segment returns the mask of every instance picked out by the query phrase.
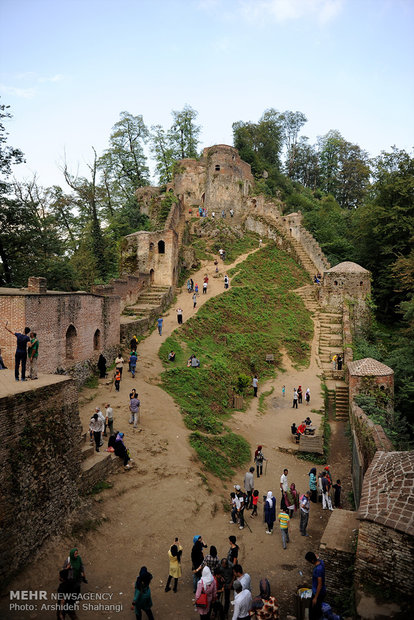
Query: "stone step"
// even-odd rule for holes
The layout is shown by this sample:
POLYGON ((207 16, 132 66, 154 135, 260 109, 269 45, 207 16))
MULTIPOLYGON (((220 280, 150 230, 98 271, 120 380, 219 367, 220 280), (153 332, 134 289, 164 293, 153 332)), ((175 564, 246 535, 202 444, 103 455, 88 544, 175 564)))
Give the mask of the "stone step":
POLYGON ((95 447, 93 443, 91 444, 86 444, 82 447, 81 454, 82 461, 84 461, 95 454, 95 447))

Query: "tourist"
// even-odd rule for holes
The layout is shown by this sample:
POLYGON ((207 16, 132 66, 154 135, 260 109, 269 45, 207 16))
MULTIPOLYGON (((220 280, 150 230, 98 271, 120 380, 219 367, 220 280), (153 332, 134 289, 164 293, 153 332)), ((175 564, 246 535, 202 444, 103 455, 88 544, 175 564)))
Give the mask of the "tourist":
POLYGON ((326 471, 323 471, 321 476, 322 496, 322 505, 323 511, 328 508, 331 512, 333 509, 331 499, 330 497, 331 483, 327 475, 326 476, 326 471))
POLYGON ((138 339, 136 335, 134 335, 131 340, 130 343, 130 350, 132 351, 136 351, 137 349, 138 343, 138 339))
POLYGON ((197 282, 195 285, 195 294, 198 295, 199 293, 199 288, 197 282))
POLYGON ((38 380, 37 371, 37 367, 39 346, 39 342, 37 336, 35 332, 30 332, 30 341, 28 344, 29 368, 29 379, 34 380, 38 380))
POLYGON ((251 591, 251 579, 249 574, 244 572, 242 566, 239 564, 235 564, 233 567, 233 572, 236 580, 238 580, 242 586, 242 589, 245 590, 245 589, 251 591))
POLYGON ((222 218, 225 218, 226 216, 225 210, 223 208, 222 213, 222 218))
POLYGON ((236 496, 238 503, 238 510, 237 515, 239 519, 239 528, 240 530, 244 529, 244 512, 246 505, 245 499, 245 495, 241 489, 240 485, 235 485, 234 487, 236 491, 236 496))
POLYGON ((299 384, 298 390, 297 388, 298 400, 299 404, 302 404, 302 400, 303 394, 301 386, 299 384))
POLYGON ((141 620, 142 616, 142 611, 145 611, 146 615, 149 620, 155 620, 151 610, 152 604, 151 592, 149 586, 153 576, 148 572, 146 566, 141 567, 141 568, 135 584, 135 590, 133 602, 132 604, 135 610, 135 615, 137 620, 141 620))
POLYGON ((308 472, 309 477, 310 499, 313 503, 317 503, 317 485, 316 472, 316 468, 314 467, 308 472))
POLYGON ((254 490, 253 492, 252 499, 252 505, 253 509, 251 515, 249 516, 253 517, 257 516, 258 513, 257 512, 259 496, 259 492, 258 490, 254 490))
POLYGON ((160 316, 157 320, 157 326, 160 337, 162 334, 163 318, 161 317, 160 316))
POLYGON ((106 428, 109 427, 110 436, 114 433, 113 428, 113 424, 114 420, 113 415, 113 410, 109 403, 108 403, 104 405, 106 410, 105 413, 105 421, 104 432, 104 436, 107 436, 106 428))
POLYGON ((259 240, 259 248, 261 248, 263 244, 263 242, 261 238, 259 240))
POLYGON ((207 566, 209 567, 213 575, 214 575, 216 569, 220 566, 220 562, 218 558, 218 553, 216 547, 212 545, 213 546, 210 546, 209 554, 205 556, 202 564, 199 568, 201 569, 207 566))
POLYGON ((291 434, 293 435, 297 435, 298 430, 296 425, 294 421, 291 426, 291 434))
POLYGON ((193 309, 195 309, 197 304, 197 296, 195 292, 192 297, 193 303, 193 309))
POLYGON ((75 608, 78 595, 74 592, 74 586, 73 582, 69 580, 69 569, 64 569, 59 572, 59 580, 60 582, 57 591, 58 595, 57 600, 58 600, 57 607, 57 620, 63 620, 67 616, 72 620, 77 620, 78 616, 76 615, 75 608))
POLYGON ((298 427, 297 432, 298 430, 298 435, 303 435, 305 433, 306 429, 306 421, 304 420, 298 427))
POLYGON ((137 388, 132 388, 131 393, 130 391, 129 397, 130 399, 135 398, 138 396, 136 389, 137 388))
POLYGON ((4 362, 1 354, 2 350, 0 348, 0 370, 4 369, 8 369, 7 368, 4 362))
POLYGON ((282 395, 284 399, 285 397, 286 389, 284 384, 282 387, 282 395))
POLYGON ((235 491, 230 493, 231 511, 231 519, 230 524, 237 524, 238 498, 237 500, 235 491))
POLYGON ((296 388, 294 388, 293 403, 292 409, 293 408, 298 408, 298 393, 296 388))
POLYGON ((179 325, 181 325, 183 321, 183 311, 180 307, 176 309, 177 317, 177 321, 179 325))
POLYGON ((258 479, 263 473, 263 461, 267 460, 264 456, 262 452, 262 447, 260 444, 256 449, 254 457, 254 461, 256 464, 256 473, 258 479))
POLYGON ((246 620, 250 618, 250 612, 252 601, 252 596, 250 590, 246 589, 243 589, 242 585, 237 579, 233 585, 235 596, 233 604, 234 606, 234 610, 232 620, 246 620))
POLYGON ((218 262, 216 258, 214 261, 215 269, 215 270, 216 275, 219 271, 218 262))
POLYGON ((165 592, 171 591, 170 584, 172 579, 174 579, 174 583, 173 590, 176 594, 177 590, 178 580, 182 574, 181 563, 182 547, 179 542, 178 538, 175 538, 175 542, 168 551, 169 563, 169 575, 166 584, 165 588, 165 592))
POLYGON ((224 279, 224 288, 227 289, 229 288, 229 278, 227 274, 225 274, 224 279))
POLYGON ((115 360, 115 367, 117 371, 118 369, 122 378, 122 376, 124 360, 121 353, 118 353, 118 355, 116 359, 115 360))
POLYGON ((209 619, 211 614, 211 608, 216 599, 217 589, 215 580, 210 570, 207 566, 202 569, 202 575, 197 585, 195 596, 195 611, 199 614, 201 619, 205 618, 209 619), (197 602, 202 594, 206 593, 206 599, 203 603, 203 606, 198 606, 197 602), (205 601, 206 605, 204 606, 205 601))
POLYGON ((234 216, 234 210, 231 208, 229 212, 230 213, 230 217, 233 218, 234 216))
POLYGON ((278 515, 278 521, 279 521, 282 540, 282 546, 286 551, 286 544, 289 543, 289 533, 288 529, 290 518, 287 509, 282 509, 278 515))
POLYGON ((307 406, 309 405, 310 401, 310 388, 308 387, 305 394, 305 402, 307 406))
POLYGON ((203 548, 206 548, 207 546, 204 542, 201 535, 197 535, 193 537, 193 545, 191 553, 192 566, 193 580, 193 592, 196 592, 198 582, 201 577, 201 571, 199 568, 202 564, 204 559, 203 548))
POLYGON ((80 556, 77 548, 71 548, 69 555, 63 566, 63 570, 68 570, 68 580, 72 585, 72 591, 79 596, 81 588, 81 582, 87 583, 84 566, 82 560, 80 556))
POLYGON ((337 358, 337 367, 338 371, 341 371, 342 369, 343 360, 341 355, 338 355, 337 358))
POLYGON ((222 601, 224 596, 225 588, 225 580, 222 574, 220 565, 214 569, 213 575, 216 583, 216 601, 212 605, 212 617, 216 620, 225 620, 224 607, 222 601))
POLYGON ((192 292, 194 289, 194 282, 192 278, 190 278, 191 290, 192 292))
POLYGON ((116 391, 120 392, 120 384, 122 373, 122 369, 117 368, 115 372, 114 378, 114 382, 116 391))
POLYGON ((245 475, 244 480, 244 487, 246 494, 246 506, 247 510, 252 509, 252 496, 254 488, 254 474, 255 468, 251 466, 249 470, 245 475))
POLYGON ((305 559, 313 565, 312 584, 312 603, 309 609, 309 620, 318 620, 322 614, 322 604, 326 594, 325 579, 325 568, 324 563, 314 552, 306 552, 305 559))
POLYGON ((200 367, 200 362, 198 358, 194 355, 193 355, 191 359, 191 366, 192 368, 196 368, 200 367))
POLYGON ((252 600, 252 608, 250 615, 254 615, 257 620, 279 620, 279 608, 275 597, 271 596, 270 585, 268 580, 265 578, 260 580, 260 595, 252 600))
POLYGON ((176 361, 175 360, 176 355, 174 351, 170 351, 170 353, 168 355, 168 361, 172 362, 176 361))
POLYGON ((207 292, 207 288, 208 284, 205 280, 203 283, 203 294, 206 294, 207 292))
POLYGON ((332 476, 330 472, 330 466, 328 465, 327 464, 324 468, 325 474, 327 478, 328 479, 331 486, 332 486, 332 476))
POLYGON ((273 534, 273 528, 274 522, 276 518, 276 499, 273 495, 272 491, 268 491, 267 496, 264 507, 265 522, 267 526, 266 534, 273 534))
POLYGON ((129 421, 129 424, 133 424, 135 429, 138 427, 139 420, 140 402, 139 398, 137 393, 133 398, 130 399, 129 408, 131 413, 129 421))
POLYGON ((227 555, 227 559, 230 566, 233 567, 237 562, 238 557, 239 547, 236 543, 236 536, 232 535, 230 537, 229 535, 230 548, 227 555))
POLYGON ((28 335, 31 331, 29 327, 25 327, 24 334, 18 332, 14 332, 7 327, 9 321, 6 321, 4 326, 7 331, 16 337, 15 367, 15 380, 19 382, 19 368, 21 363, 21 380, 24 381, 26 380, 25 375, 26 370, 27 352, 27 344, 30 340, 30 337, 28 335))
POLYGON ((300 499, 300 531, 302 536, 309 536, 307 533, 307 528, 309 519, 310 505, 310 493, 308 490, 300 499))
POLYGON ((337 508, 341 508, 341 482, 339 478, 333 486, 334 492, 334 507, 337 508))
POLYGON ((337 367, 337 356, 335 353, 334 356, 332 358, 333 370, 335 371, 337 367))
POLYGON ((102 353, 101 353, 98 360, 97 367, 99 371, 100 377, 102 379, 106 377, 107 368, 106 367, 106 359, 103 355, 102 353))
POLYGON ((213 220, 214 218, 215 220, 215 213, 213 210, 211 214, 213 220))
POLYGON ((224 257, 224 251, 221 247, 218 252, 219 253, 219 257, 223 260, 224 260, 223 255, 224 257))
POLYGON ((187 287, 188 293, 191 293, 191 281, 189 278, 187 281, 187 287))
POLYGON ((224 580, 224 616, 227 617, 228 612, 230 605, 230 598, 231 588, 233 583, 234 577, 232 565, 230 565, 229 561, 226 557, 221 560, 220 572, 224 580))
POLYGON ((115 455, 124 460, 124 465, 125 469, 130 469, 131 465, 129 464, 130 458, 129 452, 124 443, 124 432, 118 432, 115 441, 115 445, 114 449, 115 455))
POLYGON ((298 509, 299 505, 299 495, 295 487, 295 483, 291 483, 289 489, 284 494, 284 499, 285 503, 290 519, 292 519, 296 510, 298 509))
POLYGON ((309 416, 304 420, 305 425, 308 426, 312 426, 312 422, 309 416))
POLYGON ((89 427, 93 434, 95 445, 96 452, 100 451, 99 449, 101 445, 101 434, 104 430, 104 423, 97 413, 95 413, 90 420, 89 427))
POLYGON ((282 495, 282 496, 287 492, 289 488, 288 477, 288 469, 284 468, 282 476, 281 474, 280 483, 280 487, 282 495))
POLYGON ((135 351, 132 351, 129 360, 129 365, 132 378, 135 378, 136 367, 137 363, 137 355, 135 351))
POLYGON ((257 397, 258 385, 258 379, 257 374, 253 377, 252 381, 252 385, 254 394, 254 397, 257 397))

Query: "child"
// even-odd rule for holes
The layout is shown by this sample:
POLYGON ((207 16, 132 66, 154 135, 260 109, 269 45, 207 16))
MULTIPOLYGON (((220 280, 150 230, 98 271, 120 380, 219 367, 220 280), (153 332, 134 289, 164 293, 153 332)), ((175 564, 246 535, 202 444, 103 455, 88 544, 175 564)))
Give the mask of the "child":
POLYGON ((116 392, 117 391, 119 392, 120 387, 121 373, 119 369, 116 369, 114 380, 116 392))
POLYGON ((251 517, 257 516, 257 511, 259 496, 259 492, 258 490, 254 490, 253 492, 252 499, 253 511, 252 509, 251 517))
POLYGON ((199 288, 197 282, 195 285, 195 293, 197 296, 199 292, 199 288))
POLYGON ((280 530, 281 532, 283 549, 286 549, 286 543, 289 543, 289 534, 288 529, 290 518, 288 514, 286 509, 282 509, 278 516, 278 518, 280 525, 280 530))
POLYGON ((334 504, 335 508, 341 508, 341 480, 340 482, 339 478, 333 486, 334 492, 334 504))

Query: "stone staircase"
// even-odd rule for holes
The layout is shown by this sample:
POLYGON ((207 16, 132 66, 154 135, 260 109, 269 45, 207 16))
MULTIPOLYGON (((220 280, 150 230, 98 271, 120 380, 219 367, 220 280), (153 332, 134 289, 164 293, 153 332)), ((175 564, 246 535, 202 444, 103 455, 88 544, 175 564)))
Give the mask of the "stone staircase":
POLYGON ((343 351, 342 332, 342 313, 334 312, 325 312, 319 311, 320 336, 319 341, 319 356, 323 373, 324 379, 342 379, 344 376, 344 371, 333 371, 332 357, 337 354, 343 351))
POLYGON ((349 390, 347 384, 343 382, 336 382, 335 387, 336 418, 338 420, 348 421, 349 417, 349 390))
POLYGON ((170 291, 170 286, 152 286, 142 293, 140 295, 136 303, 128 306, 124 309, 123 314, 129 317, 133 320, 146 318, 156 308, 161 306, 165 297, 170 291))
POLYGON ((81 445, 81 455, 82 459, 81 468, 81 475, 79 483, 79 489, 81 493, 86 493, 92 489, 97 483, 105 480, 108 475, 119 467, 120 460, 112 454, 104 451, 106 445, 105 441, 98 454, 95 450, 95 444, 89 442, 89 433, 86 432, 82 434, 80 441, 81 445))
POLYGON ((303 300, 306 307, 311 313, 315 313, 318 311, 319 307, 317 296, 317 289, 316 285, 307 285, 295 290, 295 293, 300 296, 303 300))
POLYGON ((291 244, 300 262, 307 273, 313 278, 317 274, 318 270, 317 268, 302 246, 302 244, 293 237, 289 237, 289 241, 291 244))

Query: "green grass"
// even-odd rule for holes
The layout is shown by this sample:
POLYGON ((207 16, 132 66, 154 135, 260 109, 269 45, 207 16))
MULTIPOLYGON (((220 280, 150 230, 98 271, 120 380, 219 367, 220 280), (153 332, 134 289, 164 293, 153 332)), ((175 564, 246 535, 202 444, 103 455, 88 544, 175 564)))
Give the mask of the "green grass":
MULTIPOLYGON (((299 266, 274 244, 270 243, 250 257, 236 269, 238 281, 229 291, 206 302, 197 313, 167 339, 160 348, 159 354, 165 367, 162 377, 164 389, 172 395, 181 408, 187 428, 197 432, 196 437, 192 434, 192 441, 200 459, 210 471, 223 478, 229 475, 231 467, 218 454, 215 465, 211 464, 213 448, 218 451, 224 437, 228 448, 229 435, 225 433, 224 423, 232 413, 232 395, 241 374, 250 377, 257 373, 261 382, 273 376, 276 370, 281 368, 282 358, 281 350, 285 349, 296 366, 309 364, 310 350, 309 342, 313 333, 313 324, 301 298, 288 289, 299 286, 308 278, 299 266), (200 360, 200 368, 187 368, 187 360, 193 352, 200 360), (274 353, 275 363, 270 366, 265 360, 266 353, 274 353), (176 351, 176 360, 173 364, 166 361, 170 350, 176 351), (216 436, 214 440, 210 437, 204 437, 201 433, 216 436), (205 442, 205 451, 200 447, 205 442)), ((243 395, 247 400, 251 398, 251 390, 245 389, 243 395)))
POLYGON ((84 386, 85 387, 91 389, 97 388, 99 384, 98 377, 97 375, 92 375, 85 381, 84 386))
POLYGON ((266 412, 265 411, 265 399, 269 396, 274 392, 274 386, 272 386, 270 390, 261 393, 259 397, 258 411, 262 413, 266 412))
POLYGON ((193 432, 190 437, 190 444, 195 450, 199 458, 207 470, 223 480, 231 478, 235 473, 233 468, 236 468, 251 460, 250 446, 246 440, 238 435, 231 432, 227 432, 219 437, 208 437, 198 432, 193 432))

